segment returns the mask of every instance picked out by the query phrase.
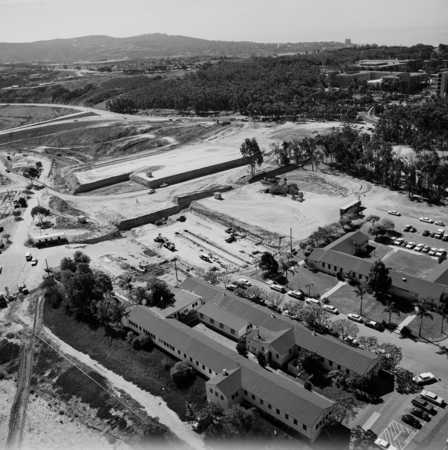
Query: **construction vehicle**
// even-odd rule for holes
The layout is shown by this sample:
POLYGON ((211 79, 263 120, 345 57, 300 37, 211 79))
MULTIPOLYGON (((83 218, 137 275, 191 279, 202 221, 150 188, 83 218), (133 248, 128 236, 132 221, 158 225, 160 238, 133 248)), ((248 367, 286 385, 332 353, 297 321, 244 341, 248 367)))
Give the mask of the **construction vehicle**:
POLYGON ((210 256, 206 254, 203 252, 201 252, 199 256, 201 259, 207 262, 211 262, 211 260, 210 256))
POLYGON ((174 252, 176 250, 175 248, 175 244, 169 241, 170 240, 165 240, 164 244, 162 245, 169 250, 174 252))
POLYGON ((156 242, 164 243, 165 241, 165 239, 161 234, 160 232, 159 235, 155 238, 154 239, 155 243, 156 242))

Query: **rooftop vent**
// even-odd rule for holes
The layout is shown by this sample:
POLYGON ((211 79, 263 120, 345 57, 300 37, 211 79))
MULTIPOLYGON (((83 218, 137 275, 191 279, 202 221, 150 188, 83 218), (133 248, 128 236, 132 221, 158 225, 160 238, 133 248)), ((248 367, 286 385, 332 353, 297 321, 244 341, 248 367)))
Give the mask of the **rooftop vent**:
POLYGON ((227 369, 223 369, 223 375, 226 376, 228 375, 227 369))
POLYGON ((275 316, 272 312, 271 317, 274 318, 275 318, 275 316))
POLYGON ((402 281, 406 282, 408 280, 404 277, 403 276, 402 281))

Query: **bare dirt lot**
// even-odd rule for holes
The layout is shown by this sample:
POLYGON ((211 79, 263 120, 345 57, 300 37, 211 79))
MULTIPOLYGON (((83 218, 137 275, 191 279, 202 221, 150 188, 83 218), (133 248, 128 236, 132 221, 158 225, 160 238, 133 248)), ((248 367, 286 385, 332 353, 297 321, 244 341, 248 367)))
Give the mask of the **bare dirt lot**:
POLYGON ((34 106, 20 106, 13 105, 9 106, 0 106, 0 130, 4 130, 30 124, 55 118, 75 113, 76 111, 67 107, 54 108, 34 106))

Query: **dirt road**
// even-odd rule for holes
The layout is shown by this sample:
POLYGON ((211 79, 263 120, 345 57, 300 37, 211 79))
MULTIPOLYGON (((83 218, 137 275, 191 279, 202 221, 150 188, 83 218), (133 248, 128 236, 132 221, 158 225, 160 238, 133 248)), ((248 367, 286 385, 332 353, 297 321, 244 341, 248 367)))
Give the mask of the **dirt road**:
POLYGON ((9 425, 8 436, 6 442, 6 450, 12 450, 21 449, 29 398, 30 384, 33 369, 34 341, 35 333, 41 328, 42 305, 42 298, 38 297, 33 324, 33 331, 30 336, 29 342, 24 347, 21 354, 18 376, 16 396, 15 396, 11 411, 9 425))

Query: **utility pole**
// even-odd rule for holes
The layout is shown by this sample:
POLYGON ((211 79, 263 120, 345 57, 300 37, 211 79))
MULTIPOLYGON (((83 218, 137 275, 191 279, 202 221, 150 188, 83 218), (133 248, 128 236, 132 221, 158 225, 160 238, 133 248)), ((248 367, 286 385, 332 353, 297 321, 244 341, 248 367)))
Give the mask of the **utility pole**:
POLYGON ((179 285, 179 282, 177 268, 177 258, 173 258, 172 262, 173 261, 174 262, 175 270, 177 285, 179 285))
POLYGON ((293 250, 292 241, 292 228, 290 228, 290 248, 291 254, 293 250))

